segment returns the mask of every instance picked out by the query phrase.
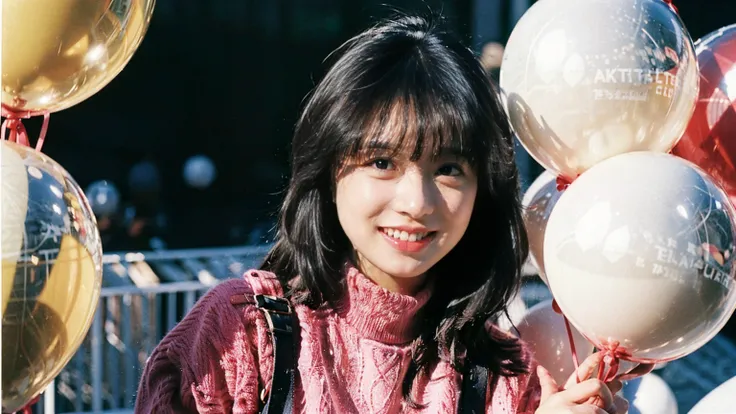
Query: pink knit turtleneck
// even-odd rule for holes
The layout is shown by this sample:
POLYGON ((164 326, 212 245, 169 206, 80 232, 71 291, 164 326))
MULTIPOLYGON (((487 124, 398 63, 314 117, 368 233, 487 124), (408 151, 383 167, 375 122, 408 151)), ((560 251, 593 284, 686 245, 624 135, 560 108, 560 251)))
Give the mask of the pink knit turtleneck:
MULTIPOLYGON (((415 399, 426 407, 421 410, 413 410, 403 404, 401 388, 410 360, 409 343, 414 336, 410 329, 413 319, 430 297, 428 288, 412 297, 390 292, 378 286, 351 267, 346 274, 348 288, 345 297, 335 309, 324 307, 317 310, 296 306, 301 332, 298 366, 299 377, 295 394, 295 413, 456 413, 461 377, 446 363, 441 361, 432 367, 429 374, 418 377, 414 385, 415 399)), ((260 393, 270 382, 273 365, 273 352, 265 319, 259 310, 251 305, 236 307, 229 302, 233 295, 258 293, 281 294, 279 284, 271 273, 250 270, 243 280, 227 281, 212 289, 160 343, 148 360, 138 392, 135 413, 258 413, 260 393)), ((538 404, 539 392, 538 380, 532 375, 497 379, 487 398, 487 413, 532 413, 538 404)))

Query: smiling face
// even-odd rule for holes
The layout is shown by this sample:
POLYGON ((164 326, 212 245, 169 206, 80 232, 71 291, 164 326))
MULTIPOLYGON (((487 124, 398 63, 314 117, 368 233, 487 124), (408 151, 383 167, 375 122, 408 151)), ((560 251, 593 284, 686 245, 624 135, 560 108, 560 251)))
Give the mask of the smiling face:
POLYGON ((412 157, 414 146, 397 139, 386 138, 370 141, 357 157, 345 161, 337 176, 335 199, 339 221, 354 249, 358 266, 369 278, 389 290, 412 294, 423 283, 425 273, 451 251, 463 237, 471 218, 477 191, 477 178, 468 161, 447 149, 440 149, 436 155, 427 148, 419 157, 412 157))

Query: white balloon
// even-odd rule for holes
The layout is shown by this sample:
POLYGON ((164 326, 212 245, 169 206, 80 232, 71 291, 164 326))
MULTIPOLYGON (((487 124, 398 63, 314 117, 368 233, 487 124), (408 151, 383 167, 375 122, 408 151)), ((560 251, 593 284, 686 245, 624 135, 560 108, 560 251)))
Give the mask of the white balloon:
POLYGON ((119 207, 120 195, 115 185, 110 182, 103 180, 92 183, 85 192, 93 212, 98 217, 109 216, 117 213, 119 207))
MULTIPOLYGON (((558 384, 564 384, 575 371, 572 353, 563 316, 555 312, 552 307, 552 301, 548 300, 533 306, 516 326, 519 332, 520 338, 528 344, 538 363, 548 370, 558 384)), ((574 342, 578 359, 581 362, 593 353, 593 345, 589 342, 576 330, 572 328, 574 342)))
POLYGON ((693 407, 688 414, 730 414, 736 412, 736 377, 733 377, 710 392, 693 407))
POLYGON ((500 84, 508 97, 506 105, 510 121, 520 141, 531 155, 543 166, 571 180, 595 164, 614 155, 639 150, 665 152, 672 148, 684 131, 693 111, 698 94, 698 71, 693 44, 680 18, 663 0, 540 0, 530 7, 513 29, 506 46, 501 67, 500 84))
POLYGON ((187 184, 195 188, 202 189, 209 187, 216 178, 217 172, 213 162, 207 157, 203 155, 198 155, 190 158, 186 161, 184 168, 184 178, 187 184))
POLYGON ((678 407, 676 398, 673 392, 667 383, 655 374, 651 373, 627 382, 623 389, 623 395, 625 399, 629 401, 629 407, 628 414, 678 414, 678 407))
POLYGON ((556 176, 548 171, 544 171, 531 185, 527 190, 522 200, 523 215, 529 241, 530 259, 531 263, 536 267, 542 280, 547 283, 544 265, 543 255, 544 237, 549 217, 562 194, 557 188, 556 176))
POLYGON ((633 152, 614 157, 600 163, 584 173, 567 188, 558 201, 547 223, 544 246, 544 264, 550 288, 561 309, 577 329, 599 348, 620 351, 631 361, 658 363, 686 356, 706 343, 720 331, 736 308, 736 264, 734 260, 735 214, 726 194, 703 172, 693 164, 672 155, 649 152, 633 152))

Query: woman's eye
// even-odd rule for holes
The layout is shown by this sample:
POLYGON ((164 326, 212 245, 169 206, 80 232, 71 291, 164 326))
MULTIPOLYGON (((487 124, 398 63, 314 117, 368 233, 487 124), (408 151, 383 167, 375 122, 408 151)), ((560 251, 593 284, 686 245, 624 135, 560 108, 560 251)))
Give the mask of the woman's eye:
POLYGON ((437 172, 438 175, 451 176, 458 176, 463 174, 463 170, 462 169, 459 165, 455 164, 446 164, 439 168, 437 172))
POLYGON ((371 162, 371 165, 380 170, 389 170, 393 168, 394 166, 392 162, 390 160, 386 159, 376 159, 371 162))

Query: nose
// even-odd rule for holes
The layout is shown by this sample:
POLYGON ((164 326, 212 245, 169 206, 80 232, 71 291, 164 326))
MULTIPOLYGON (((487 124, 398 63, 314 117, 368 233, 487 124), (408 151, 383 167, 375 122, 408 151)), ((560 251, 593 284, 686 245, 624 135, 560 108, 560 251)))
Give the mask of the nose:
POLYGON ((430 214, 434 211, 436 203, 436 193, 438 190, 435 185, 432 177, 427 177, 420 171, 407 171, 398 182, 395 189, 394 202, 394 210, 400 213, 416 219, 430 214))

